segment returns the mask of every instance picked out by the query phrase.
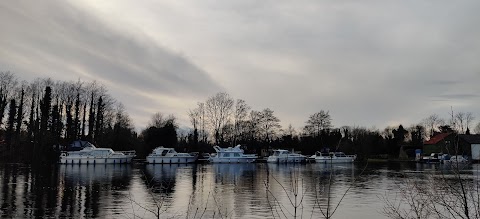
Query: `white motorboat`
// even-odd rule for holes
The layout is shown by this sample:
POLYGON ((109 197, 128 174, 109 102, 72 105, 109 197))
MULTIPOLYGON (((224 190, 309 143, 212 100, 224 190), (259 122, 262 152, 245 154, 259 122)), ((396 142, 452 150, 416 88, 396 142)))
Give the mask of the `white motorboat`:
POLYGON ((258 157, 256 154, 244 154, 244 150, 240 148, 240 145, 238 145, 234 147, 222 148, 218 146, 214 146, 216 153, 215 155, 210 156, 209 161, 209 162, 214 163, 250 163, 255 161, 258 157))
POLYGON ((323 152, 317 152, 309 158, 314 159, 315 159, 315 162, 318 163, 351 163, 355 161, 356 157, 356 155, 346 155, 345 153, 341 152, 331 152, 327 153, 323 152))
POLYGON ((306 156, 296 153, 287 150, 281 149, 276 149, 278 150, 273 150, 273 154, 267 158, 267 162, 272 163, 296 163, 305 162, 306 160, 306 156))
POLYGON ((468 159, 467 159, 464 157, 460 155, 456 155, 452 156, 448 159, 443 160, 444 163, 447 164, 455 164, 468 163, 468 159))
POLYGON ((180 153, 176 152, 173 148, 165 148, 162 146, 155 148, 150 155, 148 155, 146 159, 148 164, 171 164, 188 163, 192 163, 196 161, 198 156, 196 155, 191 154, 187 153, 180 153))
POLYGON ((115 164, 130 163, 135 155, 135 150, 129 151, 119 151, 115 152, 110 148, 98 148, 89 142, 82 150, 78 151, 65 151, 61 153, 59 162, 63 164, 115 164))

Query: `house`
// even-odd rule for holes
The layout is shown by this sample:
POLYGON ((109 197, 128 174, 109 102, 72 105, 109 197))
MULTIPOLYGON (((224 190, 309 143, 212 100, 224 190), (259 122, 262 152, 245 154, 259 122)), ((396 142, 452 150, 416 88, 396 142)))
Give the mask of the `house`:
POLYGON ((459 135, 459 145, 461 145, 463 147, 468 148, 468 154, 471 158, 472 161, 479 162, 480 160, 480 134, 470 135, 464 134, 466 135, 459 135))
POLYGON ((440 153, 449 153, 449 148, 451 147, 451 143, 454 142, 454 134, 452 133, 438 133, 432 137, 427 141, 424 142, 423 147, 423 154, 440 153))

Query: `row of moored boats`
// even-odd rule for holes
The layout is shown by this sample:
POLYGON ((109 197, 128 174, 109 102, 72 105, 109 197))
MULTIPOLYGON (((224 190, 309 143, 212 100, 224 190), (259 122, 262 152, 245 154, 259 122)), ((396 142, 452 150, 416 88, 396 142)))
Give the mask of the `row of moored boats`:
MULTIPOLYGON (((60 156, 60 163, 65 164, 113 164, 130 163, 135 156, 135 151, 114 151, 109 148, 98 148, 89 143, 82 150, 74 151, 62 152, 60 156)), ((267 157, 266 161, 270 163, 301 163, 309 161, 314 161, 318 163, 351 163, 356 159, 356 155, 346 155, 342 152, 316 152, 316 154, 311 156, 307 156, 287 150, 281 149, 273 150, 273 154, 267 157)), ((257 161, 260 158, 255 154, 245 154, 240 145, 234 147, 222 148, 218 146, 214 146, 216 153, 208 154, 201 154, 202 160, 212 163, 249 163, 257 161)), ((193 163, 199 160, 199 153, 184 153, 176 152, 174 148, 156 147, 146 158, 146 162, 150 164, 166 164, 193 163)))

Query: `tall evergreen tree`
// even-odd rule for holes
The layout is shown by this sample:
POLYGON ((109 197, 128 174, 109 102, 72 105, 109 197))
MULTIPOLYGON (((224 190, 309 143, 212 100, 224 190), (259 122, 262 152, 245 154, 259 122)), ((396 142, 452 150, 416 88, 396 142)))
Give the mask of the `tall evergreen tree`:
POLYGON ((10 150, 12 146, 12 142, 14 130, 14 126, 16 113, 16 103, 14 99, 13 98, 10 102, 9 114, 6 132, 6 141, 8 149, 10 150))
POLYGON ((59 109, 58 105, 54 105, 52 111, 52 128, 51 130, 56 147, 57 152, 59 150, 60 138, 62 128, 59 109))
POLYGON ((32 95, 32 99, 30 109, 30 113, 28 127, 28 136, 30 141, 33 141, 33 135, 35 127, 35 122, 34 118, 35 110, 35 92, 33 92, 32 95))
POLYGON ((22 88, 20 101, 17 112, 16 125, 15 139, 19 142, 20 136, 21 128, 23 117, 23 113, 24 97, 25 93, 24 92, 24 88, 23 90, 22 88))
POLYGON ((48 129, 48 126, 50 122, 51 110, 51 99, 52 101, 51 94, 51 87, 49 86, 47 86, 45 90, 45 92, 43 100, 41 102, 41 114, 40 131, 42 134, 46 134, 48 129))
POLYGON ((51 87, 47 86, 45 90, 45 92, 44 97, 40 103, 40 119, 41 117, 40 124, 40 129, 38 137, 38 142, 41 149, 40 157, 39 158, 44 161, 49 158, 48 157, 48 152, 50 151, 51 147, 48 146, 50 145, 49 138, 50 136, 48 130, 49 126, 51 123, 51 100, 52 102, 51 93, 51 87))
POLYGON ((86 116, 87 102, 85 101, 83 109, 83 116, 82 123, 81 138, 83 139, 85 136, 85 130, 86 120, 86 116))
POLYGON ((89 141, 93 141, 94 135, 95 114, 94 105, 94 94, 92 91, 90 104, 89 117, 89 124, 88 139, 89 141))
POLYGON ((80 124, 79 120, 80 106, 80 93, 77 93, 77 95, 75 103, 75 117, 73 125, 74 129, 74 136, 72 136, 74 140, 78 139, 78 137, 80 134, 80 124))
POLYGON ((7 104, 7 95, 2 86, 0 89, 0 126, 2 123, 5 111, 7 104))
POLYGON ((74 140, 74 127, 72 115, 71 109, 72 111, 72 106, 70 101, 66 101, 68 102, 66 106, 66 138, 69 142, 74 140))
POLYGON ((99 140, 103 123, 104 106, 102 97, 99 97, 97 105, 97 114, 96 118, 95 129, 94 140, 97 141, 99 140))

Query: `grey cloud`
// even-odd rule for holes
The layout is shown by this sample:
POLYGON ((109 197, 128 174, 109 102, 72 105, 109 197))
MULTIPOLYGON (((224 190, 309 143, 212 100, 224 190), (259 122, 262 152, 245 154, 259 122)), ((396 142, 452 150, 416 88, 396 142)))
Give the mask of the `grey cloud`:
MULTIPOLYGON (((0 38, 2 59, 0 64, 31 63, 38 70, 49 70, 44 65, 58 66, 52 61, 60 57, 71 65, 54 68, 87 74, 97 72, 94 76, 113 81, 114 85, 134 90, 175 95, 182 91, 182 97, 203 101, 205 96, 224 88, 235 97, 244 99, 257 110, 268 107, 274 110, 285 125, 302 126, 309 115, 321 109, 330 110, 336 126, 349 125, 377 126, 381 128, 392 123, 412 124, 433 113, 441 114, 452 106, 474 112, 479 108, 477 101, 479 75, 480 33, 478 26, 480 2, 473 1, 463 2, 442 1, 438 2, 396 1, 321 1, 311 0, 289 1, 231 1, 214 0, 210 1, 148 1, 141 3, 118 0, 104 9, 98 4, 92 6, 113 17, 91 18, 103 13, 97 12, 87 13, 62 2, 43 7, 48 13, 40 13, 32 8, 43 8, 42 4, 13 7, 15 13, 24 15, 13 23, 4 20, 10 16, 0 12, 1 25, 6 27, 7 40, 0 38), (185 53, 209 73, 203 72, 186 58, 165 50, 158 42, 185 53), (116 22, 117 29, 100 21, 116 22), (27 24, 27 29, 17 28, 27 24), (11 63, 2 57, 10 57, 11 63), (39 58, 32 62, 29 57, 39 58)), ((185 118, 185 112, 175 106, 160 105, 185 118)), ((149 99, 145 97, 140 103, 148 103, 149 99)), ((136 107, 135 112, 148 109, 136 107)), ((134 98, 132 94, 124 95, 129 99, 134 98)))
POLYGON ((65 1, 53 1, 31 2, 16 1, 14 2, 1 2, 0 26, 4 27, 1 40, 2 44, 0 52, 11 58, 10 60, 2 59, 3 63, 17 63, 19 68, 28 69, 32 72, 43 73, 37 71, 54 71, 60 74, 71 74, 72 80, 85 74, 93 79, 97 79, 109 82, 118 89, 125 87, 133 87, 144 92, 155 93, 178 96, 203 96, 221 89, 211 77, 184 57, 169 51, 142 33, 135 32, 134 26, 129 33, 110 27, 94 14, 76 8, 65 1), (18 57, 29 60, 35 60, 29 67, 22 66, 29 61, 20 61, 18 57))

